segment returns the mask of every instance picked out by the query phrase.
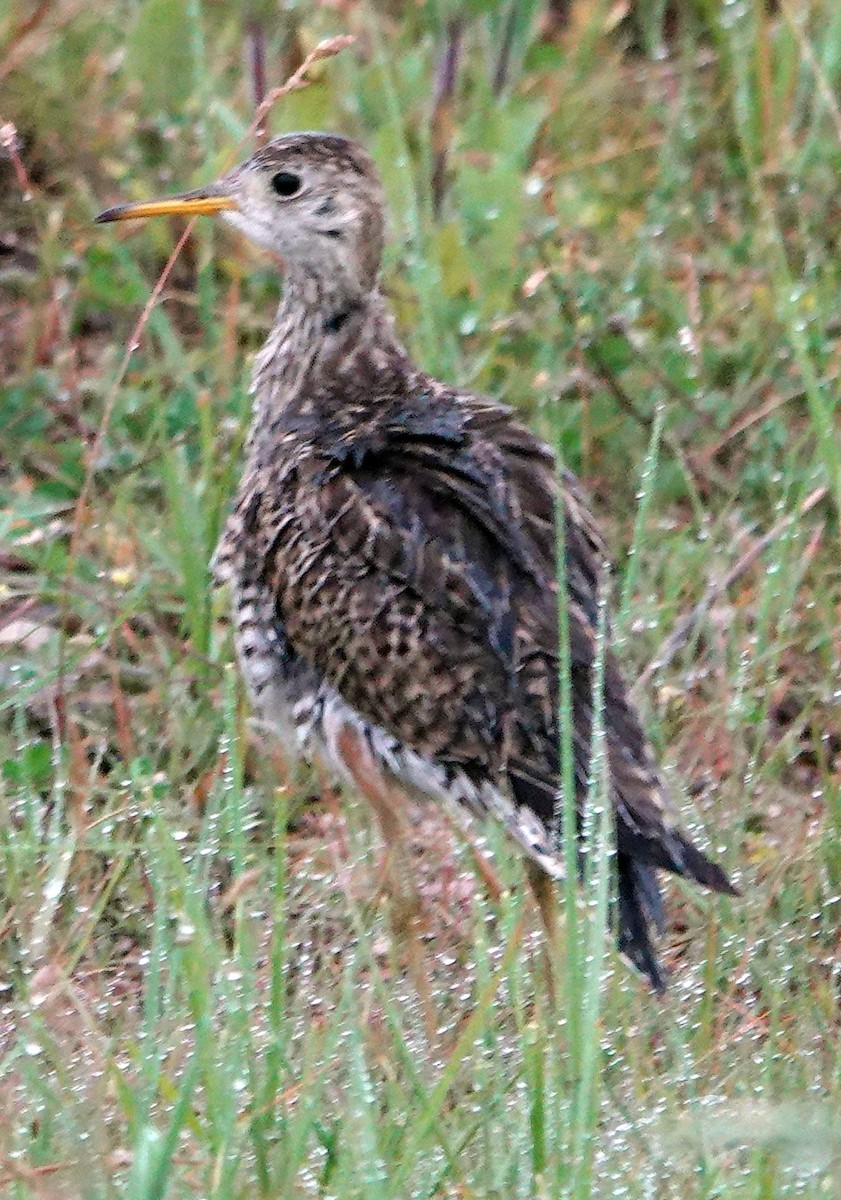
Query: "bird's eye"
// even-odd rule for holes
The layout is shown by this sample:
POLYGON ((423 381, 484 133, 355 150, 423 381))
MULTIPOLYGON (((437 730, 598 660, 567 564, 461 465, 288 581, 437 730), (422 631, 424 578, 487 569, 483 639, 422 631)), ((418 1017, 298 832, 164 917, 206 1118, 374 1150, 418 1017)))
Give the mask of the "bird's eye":
POLYGON ((293 173, 285 171, 280 171, 273 175, 271 181, 271 186, 274 192, 280 196, 285 197, 290 197, 299 191, 301 187, 301 180, 299 176, 293 173))

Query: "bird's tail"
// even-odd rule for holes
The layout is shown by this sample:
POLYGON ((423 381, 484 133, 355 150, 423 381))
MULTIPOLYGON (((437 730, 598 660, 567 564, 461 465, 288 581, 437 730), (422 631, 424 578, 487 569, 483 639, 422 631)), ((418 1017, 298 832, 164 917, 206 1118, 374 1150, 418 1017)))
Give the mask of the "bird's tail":
POLYGON ((655 951, 652 939, 652 929, 661 935, 664 928, 664 911, 658 877, 658 868, 665 869, 701 884, 716 892, 732 895, 739 894, 722 869, 711 861, 679 832, 670 829, 662 840, 655 843, 642 838, 629 853, 627 833, 624 839, 626 847, 617 852, 617 937, 619 949, 650 982, 659 995, 666 990, 666 977, 655 951))
POLYGON ((649 981, 656 992, 661 995, 666 989, 666 979, 652 942, 651 933, 652 927, 661 935, 665 925, 663 905, 656 869, 632 858, 621 851, 617 856, 617 908, 616 915, 618 948, 649 981))

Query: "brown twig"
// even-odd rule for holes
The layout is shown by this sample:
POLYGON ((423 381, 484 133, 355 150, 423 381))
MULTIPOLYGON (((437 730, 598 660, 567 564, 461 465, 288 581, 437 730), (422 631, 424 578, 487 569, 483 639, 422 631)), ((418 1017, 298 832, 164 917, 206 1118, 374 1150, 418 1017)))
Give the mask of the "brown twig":
MULTIPOLYGON (((805 398, 806 393, 802 385, 772 396, 755 409, 745 408, 724 432, 713 442, 703 447, 696 455, 697 460, 707 463, 721 452, 728 443, 755 425, 763 422, 778 409, 790 403, 796 402, 805 398)), ((820 387, 828 387, 836 384, 841 376, 841 372, 832 372, 822 377, 819 381, 820 387)))
POLYGON ((499 97, 505 89, 508 79, 510 69, 518 6, 518 0, 511 0, 505 17, 501 42, 492 76, 492 89, 494 97, 499 97))
POLYGON ((677 625, 655 658, 650 661, 637 678, 631 689, 632 694, 638 693, 645 688, 655 673, 669 665, 683 645, 687 642, 717 599, 723 594, 755 563, 762 553, 780 537, 794 522, 809 513, 829 492, 827 485, 821 485, 803 500, 796 511, 781 518, 763 535, 754 542, 749 548, 723 576, 711 582, 701 600, 677 625))
MULTIPOLYGON (((251 96, 254 107, 258 112, 265 98, 267 85, 266 68, 265 32, 262 21, 255 18, 246 22, 246 47, 248 74, 251 90, 251 96)), ((255 131, 255 139, 258 145, 263 145, 268 137, 266 127, 264 122, 255 131)))
POLYGON ((46 1178, 60 1172, 66 1171, 76 1168, 80 1165, 78 1160, 69 1160, 62 1162, 31 1166, 14 1162, 7 1158, 3 1158, 2 1163, 4 1174, 0 1175, 0 1186, 4 1187, 16 1182, 20 1182, 35 1186, 38 1180, 46 1178))
POLYGON ((440 211, 445 188, 448 153, 452 134, 452 105, 461 57, 463 22, 462 17, 456 17, 448 24, 446 40, 437 65, 431 121, 431 136, 433 151, 433 162, 431 185, 433 210, 436 216, 440 211))
POLYGON ((552 173, 555 180, 560 177, 587 171, 616 161, 634 154, 661 149, 667 140, 663 134, 644 136, 632 143, 619 146, 610 145, 584 157, 576 159, 570 159, 559 163, 552 173))
POLYGON ((39 0, 39 2, 28 16, 21 20, 12 30, 4 45, 4 58, 0 65, 0 82, 18 68, 22 45, 29 35, 36 31, 53 9, 53 0, 39 0))
POLYGON ((119 391, 132 357, 139 347, 141 336, 151 313, 188 238, 197 219, 193 217, 187 224, 152 290, 130 337, 115 378, 107 394, 100 423, 85 458, 85 475, 79 495, 75 505, 70 545, 70 560, 74 559, 78 550, 80 536, 87 514, 89 493, 92 483, 97 458, 110 421, 119 391))
POLYGON ((354 43, 355 39, 352 35, 339 35, 332 38, 323 40, 311 51, 293 74, 281 85, 271 90, 258 107, 254 117, 237 149, 258 130, 273 107, 281 98, 295 91, 305 88, 309 83, 307 75, 311 67, 317 62, 336 55, 354 43))
POLYGON ((808 66, 814 78, 817 89, 834 125, 837 138, 841 143, 841 107, 825 70, 808 38, 804 33, 799 20, 787 0, 781 0, 780 8, 787 25, 798 44, 802 59, 808 66))
POLYGON ((53 0, 39 0, 34 9, 13 28, 6 44, 6 49, 12 49, 24 38, 34 31, 42 22, 49 13, 53 0))

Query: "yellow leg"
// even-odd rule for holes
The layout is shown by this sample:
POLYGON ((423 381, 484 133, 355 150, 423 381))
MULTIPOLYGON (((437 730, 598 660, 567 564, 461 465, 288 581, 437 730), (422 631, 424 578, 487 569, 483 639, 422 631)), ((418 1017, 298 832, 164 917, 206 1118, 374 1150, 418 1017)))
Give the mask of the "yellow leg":
POLYGON ((490 900, 494 903, 498 903, 502 897, 503 889, 496 871, 487 856, 476 844, 466 823, 468 819, 465 814, 460 820, 458 814, 445 806, 441 810, 449 827, 467 847, 473 860, 474 865, 490 900))
POLYGON ((402 794, 385 779, 365 740, 356 728, 345 724, 336 736, 336 748, 357 789, 370 803, 377 817, 386 847, 384 878, 391 901, 390 921, 396 945, 405 948, 408 970, 421 1000, 428 1034, 432 1037, 438 1025, 421 937, 422 907, 415 883, 410 856, 407 852, 410 838, 410 829, 406 813, 406 801, 402 794))
POLYGON ((558 923, 557 914, 557 898, 553 879, 536 863, 528 859, 526 865, 528 881, 538 908, 545 935, 546 951, 545 963, 547 991, 552 1007, 556 1002, 555 957, 557 950, 558 923))

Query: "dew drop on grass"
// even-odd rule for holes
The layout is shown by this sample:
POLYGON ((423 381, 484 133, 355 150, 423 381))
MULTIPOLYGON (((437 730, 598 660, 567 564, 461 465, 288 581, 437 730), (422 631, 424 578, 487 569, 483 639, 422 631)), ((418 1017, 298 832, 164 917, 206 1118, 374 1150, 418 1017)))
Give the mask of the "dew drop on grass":
POLYGON ((461 319, 459 323, 459 331, 462 336, 469 336, 476 332, 479 323, 479 319, 477 313, 467 313, 461 319))
POLYGON ((43 895, 45 900, 52 901, 57 900, 61 895, 63 889, 64 883, 63 877, 59 875, 49 878, 43 887, 43 895))

